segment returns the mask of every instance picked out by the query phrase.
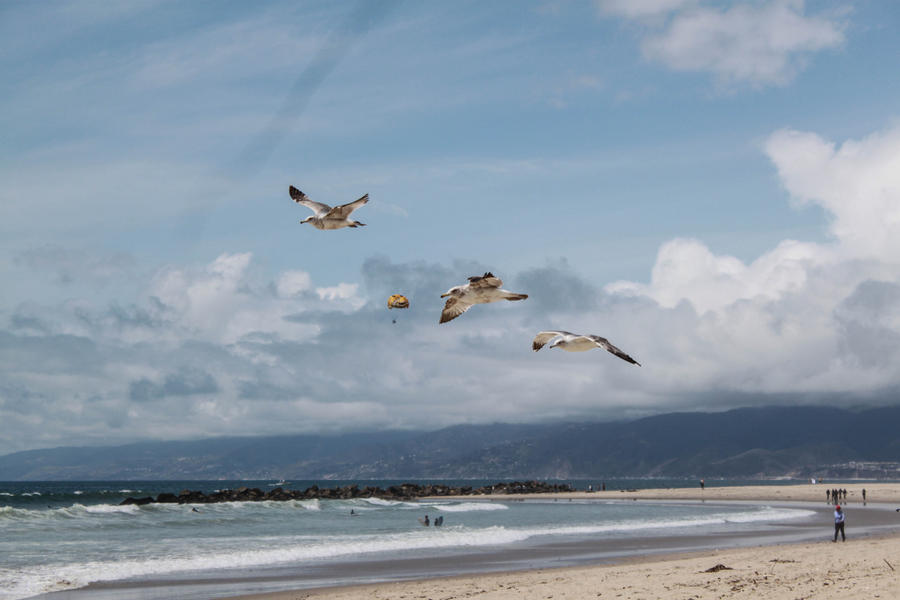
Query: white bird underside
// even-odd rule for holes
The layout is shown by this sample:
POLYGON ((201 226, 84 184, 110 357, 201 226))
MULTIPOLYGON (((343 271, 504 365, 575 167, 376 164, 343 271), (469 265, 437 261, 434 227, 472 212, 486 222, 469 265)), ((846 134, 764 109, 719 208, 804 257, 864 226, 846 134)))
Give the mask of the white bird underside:
POLYGON ((594 335, 580 335, 565 331, 540 331, 533 340, 533 351, 538 351, 552 339, 551 348, 558 348, 570 352, 581 352, 597 348, 602 348, 627 362, 641 366, 637 361, 602 337, 594 335))
POLYGON ((468 277, 469 283, 451 288, 446 293, 441 295, 442 298, 450 296, 446 302, 439 322, 444 323, 456 318, 474 305, 495 302, 501 300, 508 300, 512 301, 523 300, 527 298, 527 294, 520 294, 501 289, 502 281, 491 273, 487 272, 482 276, 468 277))
POLYGON ((365 226, 364 223, 350 219, 350 215, 358 208, 367 203, 369 198, 367 194, 352 202, 334 207, 312 200, 304 193, 293 186, 289 186, 289 192, 291 197, 296 203, 306 207, 313 211, 314 215, 300 222, 303 223, 308 222, 318 229, 323 230, 330 230, 351 227, 365 226))

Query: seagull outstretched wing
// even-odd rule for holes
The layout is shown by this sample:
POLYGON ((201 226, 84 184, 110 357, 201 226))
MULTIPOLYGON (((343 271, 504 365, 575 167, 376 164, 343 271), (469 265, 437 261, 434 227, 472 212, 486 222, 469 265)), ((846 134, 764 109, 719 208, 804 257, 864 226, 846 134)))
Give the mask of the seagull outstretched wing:
POLYGON ((321 216, 327 213, 333 209, 329 205, 311 200, 306 194, 293 186, 289 186, 289 192, 291 197, 295 202, 312 210, 316 216, 321 216))
POLYGON ((353 211, 367 203, 369 199, 368 194, 366 194, 355 201, 342 205, 336 206, 329 211, 328 217, 333 218, 339 218, 343 219, 349 217, 353 211))
POLYGON ((594 341, 597 345, 629 363, 641 366, 639 363, 623 351, 612 344, 605 338, 594 335, 587 336, 594 341))
POLYGON ((454 319, 468 310, 473 305, 452 295, 447 300, 443 309, 439 323, 445 323, 454 319))

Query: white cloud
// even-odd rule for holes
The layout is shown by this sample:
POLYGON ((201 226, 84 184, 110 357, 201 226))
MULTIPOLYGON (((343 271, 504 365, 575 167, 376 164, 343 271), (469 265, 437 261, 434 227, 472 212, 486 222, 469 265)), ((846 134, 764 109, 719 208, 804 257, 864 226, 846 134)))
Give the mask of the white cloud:
POLYGON ((344 300, 353 299, 357 294, 358 288, 358 284, 341 283, 336 286, 316 288, 316 292, 320 299, 325 300, 344 300))
POLYGON ((277 291, 280 297, 291 297, 311 289, 312 283, 310 275, 303 271, 290 270, 283 273, 279 279, 277 285, 277 291))
MULTIPOLYGON (((606 286, 607 292, 623 298, 651 299, 665 317, 681 322, 673 331, 671 325, 653 330, 659 346, 645 363, 659 362, 665 372, 679 363, 677 389, 721 389, 751 393, 846 393, 858 398, 897 386, 900 381, 891 365, 900 360, 900 320, 892 307, 900 281, 900 218, 900 188, 898 174, 900 131, 896 128, 856 141, 848 141, 839 147, 813 134, 779 130, 768 139, 766 149, 788 190, 798 201, 822 206, 832 218, 833 243, 815 244, 787 240, 748 264, 728 255, 717 255, 699 240, 675 239, 661 246, 649 283, 617 282, 606 286), (678 347, 681 358, 667 354, 678 347)), ((641 336, 651 319, 645 318, 630 333, 641 336)))
POLYGON ((843 251, 855 257, 872 258, 894 263, 900 262, 900 127, 895 127, 885 132, 877 133, 858 141, 850 139, 839 147, 815 134, 788 130, 778 131, 769 138, 765 146, 766 152, 775 165, 786 189, 800 203, 818 204, 834 217, 831 228, 843 251))
POLYGON ((332 300, 331 309, 356 309, 365 302, 357 294, 358 284, 342 283, 330 288, 317 288, 314 294, 311 279, 306 272, 294 270, 283 272, 272 287, 276 294, 269 293, 270 288, 252 268, 252 255, 248 253, 224 254, 219 256, 202 271, 173 268, 162 270, 156 275, 148 294, 160 302, 169 319, 181 329, 180 335, 188 335, 207 342, 233 344, 247 336, 265 334, 292 340, 308 340, 318 331, 314 326, 285 319, 289 316, 320 307, 319 299, 332 300))
POLYGON ((595 0, 595 4, 602 13, 619 15, 628 18, 643 18, 664 15, 679 9, 697 4, 698 0, 595 0))
POLYGON ((648 28, 642 43, 643 54, 649 59, 658 61, 675 70, 711 72, 723 83, 747 83, 757 86, 787 83, 802 69, 810 54, 842 45, 844 38, 842 24, 829 17, 804 15, 804 0, 771 0, 763 2, 739 2, 723 8, 703 5, 693 6, 699 3, 660 0, 645 2, 631 2, 612 0, 598 3, 602 11, 632 19, 653 16, 663 17, 658 26, 648 28))
POLYGON ((813 133, 783 130, 773 133, 766 142, 765 150, 778 172, 784 186, 799 204, 820 205, 831 218, 831 230, 835 239, 834 244, 816 244, 787 240, 748 264, 728 255, 716 255, 699 240, 677 239, 666 243, 660 249, 648 284, 616 282, 606 286, 609 292, 649 296, 666 308, 687 300, 700 312, 721 309, 741 300, 781 298, 788 294, 808 292, 816 277, 829 277, 835 302, 866 279, 892 279, 900 266, 900 126, 858 140, 849 140, 839 147, 813 133))
POLYGON ((823 266, 831 260, 829 250, 815 245, 792 241, 783 242, 748 265, 733 256, 715 254, 698 239, 676 239, 664 244, 659 250, 649 285, 627 282, 615 282, 605 287, 610 293, 647 295, 664 307, 670 308, 687 299, 699 312, 720 309, 741 300, 760 298, 774 299, 803 287, 810 268, 823 266))

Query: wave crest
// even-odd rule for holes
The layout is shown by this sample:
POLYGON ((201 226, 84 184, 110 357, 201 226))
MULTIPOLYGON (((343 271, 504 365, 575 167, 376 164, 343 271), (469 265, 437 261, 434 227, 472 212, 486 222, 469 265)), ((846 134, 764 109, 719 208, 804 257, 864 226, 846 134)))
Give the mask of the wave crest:
POLYGON ((464 512, 493 511, 507 510, 510 508, 507 505, 499 503, 473 502, 463 502, 465 503, 443 504, 437 504, 429 505, 443 512, 464 512))

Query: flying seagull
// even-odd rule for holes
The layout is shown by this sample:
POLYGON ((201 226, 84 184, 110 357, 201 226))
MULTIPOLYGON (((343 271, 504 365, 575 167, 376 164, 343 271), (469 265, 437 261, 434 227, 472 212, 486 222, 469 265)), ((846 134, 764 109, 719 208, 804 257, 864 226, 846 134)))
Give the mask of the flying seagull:
POLYGON ((520 294, 501 289, 502 281, 487 271, 483 276, 474 276, 468 278, 469 283, 451 288, 446 293, 442 294, 441 298, 449 297, 446 302, 439 322, 444 323, 456 318, 475 304, 489 303, 501 300, 517 301, 526 299, 528 294, 520 294))
POLYGON ((326 204, 311 200, 308 196, 293 186, 289 186, 289 192, 291 197, 295 202, 312 210, 314 214, 301 221, 301 223, 310 223, 316 228, 322 230, 331 230, 346 227, 355 228, 366 224, 350 219, 350 215, 355 210, 368 202, 368 194, 352 202, 342 205, 332 207, 326 204))
POLYGON ((627 362, 641 366, 636 360, 612 344, 605 338, 594 335, 579 335, 564 331, 540 331, 533 340, 533 349, 535 353, 551 340, 550 348, 558 347, 563 350, 570 352, 580 352, 590 350, 598 347, 606 350, 627 362))

